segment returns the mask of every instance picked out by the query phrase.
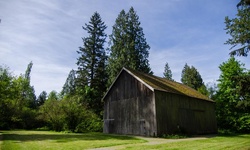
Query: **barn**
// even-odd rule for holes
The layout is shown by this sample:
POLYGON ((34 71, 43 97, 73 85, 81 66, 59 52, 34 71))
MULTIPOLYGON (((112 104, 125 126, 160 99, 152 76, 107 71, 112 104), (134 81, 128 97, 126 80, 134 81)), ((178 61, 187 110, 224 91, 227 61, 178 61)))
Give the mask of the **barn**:
POLYGON ((197 91, 180 83, 172 81, 156 76, 143 73, 127 68, 123 68, 103 98, 104 104, 104 123, 103 132, 106 133, 131 135, 150 136, 161 136, 165 134, 175 134, 179 133, 188 134, 208 134, 217 132, 217 126, 215 114, 215 102, 197 91))

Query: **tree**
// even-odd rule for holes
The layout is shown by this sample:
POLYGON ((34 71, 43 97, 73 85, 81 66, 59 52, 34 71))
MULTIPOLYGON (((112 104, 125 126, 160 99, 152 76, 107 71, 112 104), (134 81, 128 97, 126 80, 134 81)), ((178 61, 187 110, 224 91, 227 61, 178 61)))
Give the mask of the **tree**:
POLYGON ((62 103, 58 100, 57 93, 56 91, 51 91, 49 94, 48 98, 43 105, 39 108, 40 118, 45 121, 49 125, 50 129, 52 129, 56 131, 60 131, 63 130, 64 124, 64 120, 65 116, 62 109, 61 104, 62 103))
POLYGON ((164 78, 165 78, 169 80, 172 80, 173 82, 172 75, 172 71, 171 71, 169 66, 168 63, 166 63, 164 69, 164 74, 163 72, 164 78))
POLYGON ((225 22, 226 26, 225 30, 227 30, 226 34, 230 34, 231 38, 228 39, 225 44, 227 44, 232 45, 230 55, 232 56, 236 55, 241 56, 246 56, 250 49, 250 1, 248 0, 242 0, 238 3, 237 7, 238 13, 237 12, 237 17, 232 19, 229 19, 229 16, 225 17, 225 22), (237 49, 236 46, 239 45, 239 46, 237 49))
POLYGON ((26 74, 26 76, 20 75, 19 77, 15 77, 11 75, 8 68, 0 67, 0 121, 0 127, 4 129, 20 128, 25 129, 29 129, 33 127, 34 127, 35 117, 35 112, 33 109, 35 105, 34 104, 35 101, 33 101, 35 97, 34 94, 34 89, 29 85, 30 73, 31 67, 27 67, 29 68, 26 74))
POLYGON ((227 61, 222 63, 219 67, 221 71, 221 74, 218 81, 218 92, 216 102, 216 108, 219 127, 232 130, 233 131, 245 132, 249 132, 250 130, 250 117, 249 111, 250 107, 249 103, 250 99, 249 95, 250 91, 246 91, 242 89, 249 87, 249 71, 248 71, 244 68, 244 64, 242 64, 234 58, 232 57, 227 61), (241 83, 248 82, 248 85, 243 84, 241 83), (248 80, 241 80, 245 78, 248 80), (246 105, 241 105, 244 104, 246 105))
POLYGON ((182 83, 188 86, 197 90, 204 85, 203 81, 201 76, 195 67, 191 66, 191 67, 186 64, 188 63, 186 63, 182 71, 181 80, 182 83))
POLYGON ((106 53, 104 47, 106 36, 105 32, 104 32, 107 27, 101 19, 99 13, 95 12, 91 18, 89 24, 85 24, 83 28, 90 36, 83 38, 83 47, 80 47, 77 53, 81 55, 77 60, 78 69, 77 71, 77 87, 83 92, 80 94, 84 95, 84 101, 88 102, 89 107, 93 110, 99 115, 102 108, 102 104, 101 99, 106 88, 107 75, 106 74, 106 62, 107 58, 106 53), (89 88, 91 92, 86 92, 89 88))
POLYGON ((59 98, 57 92, 54 90, 50 92, 48 96, 47 100, 59 100, 59 98))
POLYGON ((61 92, 62 96, 68 95, 72 95, 76 94, 76 71, 72 69, 69 74, 67 78, 65 83, 61 92))
POLYGON ((46 91, 42 91, 38 97, 37 100, 36 104, 37 102, 37 106, 39 106, 43 105, 47 98, 47 92, 46 91))
POLYGON ((15 86, 13 83, 14 78, 11 74, 8 67, 6 67, 0 66, 0 128, 3 129, 10 129, 11 127, 13 113, 14 107, 14 100, 16 97, 17 92, 16 94, 15 86))
POLYGON ((33 64, 31 61, 28 65, 24 75, 23 77, 22 75, 18 78, 20 78, 22 88, 21 86, 21 88, 22 92, 21 90, 21 96, 24 101, 27 101, 30 108, 35 108, 36 98, 34 87, 30 85, 30 81, 31 77, 30 78, 31 71, 33 64))
POLYGON ((216 98, 217 91, 218 89, 217 84, 213 82, 210 82, 206 84, 207 90, 209 95, 208 95, 210 99, 215 100, 216 98))
POLYGON ((123 9, 120 13, 117 18, 113 27, 112 33, 110 36, 110 42, 109 40, 110 48, 110 56, 108 60, 109 83, 111 83, 117 75, 122 68, 123 67, 128 67, 145 73, 149 73, 153 74, 149 66, 149 62, 148 59, 150 46, 147 44, 146 39, 144 36, 143 29, 140 25, 139 18, 139 17, 136 13, 133 7, 132 6, 127 14, 123 9))

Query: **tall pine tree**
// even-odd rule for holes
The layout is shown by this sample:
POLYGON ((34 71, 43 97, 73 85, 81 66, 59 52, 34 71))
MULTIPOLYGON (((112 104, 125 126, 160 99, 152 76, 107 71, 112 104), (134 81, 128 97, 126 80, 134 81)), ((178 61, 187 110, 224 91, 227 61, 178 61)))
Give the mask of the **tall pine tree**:
POLYGON ((105 30, 107 27, 104 22, 103 22, 99 13, 95 12, 90 19, 89 23, 84 25, 83 29, 90 35, 83 38, 83 47, 79 47, 79 50, 76 52, 80 55, 77 61, 78 68, 77 73, 77 87, 84 92, 85 100, 88 103, 89 107, 97 113, 100 113, 102 109, 101 97, 106 89, 106 83, 107 79, 105 71, 107 57, 105 52, 104 45, 106 38, 105 30))
POLYGON ((108 61, 109 77, 110 81, 108 82, 111 83, 112 81, 117 75, 122 68, 123 67, 127 67, 146 73, 152 73, 150 68, 148 59, 150 46, 147 44, 146 39, 144 36, 143 29, 140 25, 139 18, 139 17, 136 13, 133 7, 132 6, 127 14, 123 9, 120 13, 117 18, 113 27, 112 33, 110 36, 110 56, 108 61))

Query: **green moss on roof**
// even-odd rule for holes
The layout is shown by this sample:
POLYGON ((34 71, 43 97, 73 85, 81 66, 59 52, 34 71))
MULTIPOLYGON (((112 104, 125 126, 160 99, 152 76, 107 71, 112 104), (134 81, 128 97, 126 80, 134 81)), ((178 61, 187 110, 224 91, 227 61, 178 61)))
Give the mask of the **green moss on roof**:
POLYGON ((200 99, 211 101, 213 102, 214 101, 208 98, 208 97, 193 89, 183 84, 163 78, 152 75, 147 74, 127 68, 123 68, 126 70, 130 72, 154 89, 157 90, 169 92, 184 95, 200 99))

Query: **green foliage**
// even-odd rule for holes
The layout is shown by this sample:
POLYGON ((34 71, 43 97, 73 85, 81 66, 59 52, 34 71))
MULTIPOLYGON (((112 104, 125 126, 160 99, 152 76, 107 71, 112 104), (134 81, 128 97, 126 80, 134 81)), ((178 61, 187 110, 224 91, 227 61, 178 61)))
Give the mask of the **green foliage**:
POLYGON ((187 136, 186 135, 176 134, 166 134, 168 135, 164 135, 161 137, 168 139, 178 139, 187 138, 187 136))
MULTIPOLYGON (((221 71, 221 74, 219 79, 218 90, 216 101, 216 107, 218 124, 220 128, 222 128, 236 131, 241 132, 250 132, 249 127, 249 125, 248 127, 250 121, 248 116, 250 116, 249 111, 250 107, 249 102, 249 94, 250 90, 246 91, 242 87, 246 86, 246 85, 247 81, 240 79, 242 78, 244 79, 247 75, 248 77, 248 71, 247 73, 244 67, 243 69, 244 64, 242 64, 234 58, 232 57, 226 62, 222 63, 219 67, 221 71), (246 82, 246 83, 242 85, 242 82, 246 82)), ((249 82, 248 82, 247 87, 249 86, 249 82)))
POLYGON ((34 89, 30 84, 30 74, 32 63, 30 63, 25 76, 21 75, 19 77, 15 77, 11 75, 8 68, 0 66, 0 121, 0 128, 3 129, 22 128, 29 129, 34 127, 36 121, 35 120, 36 111, 34 110, 35 106, 35 98, 34 89))
POLYGON ((83 47, 80 47, 78 52, 76 53, 81 54, 77 60, 78 69, 77 71, 77 85, 76 83, 78 93, 76 94, 84 96, 84 101, 89 103, 88 105, 95 113, 100 114, 103 107, 101 100, 102 96, 106 89, 107 83, 106 85, 107 80, 106 65, 107 56, 104 48, 104 44, 106 39, 105 29, 107 28, 100 16, 96 11, 91 18, 89 24, 85 24, 83 28, 90 36, 83 38, 83 47), (90 87, 91 91, 86 93, 85 90, 86 87, 90 87))
POLYGON ((59 100, 58 93, 54 90, 50 92, 47 99, 48 101, 53 100, 59 100))
POLYGON ((72 69, 69 74, 64 85, 62 90, 61 93, 62 96, 69 95, 75 95, 76 93, 76 71, 72 69))
POLYGON ((173 82, 172 76, 172 72, 168 64, 169 63, 166 63, 164 69, 164 73, 163 71, 164 78, 169 79, 167 80, 172 80, 173 82))
POLYGON ((109 85, 110 84, 112 83, 114 79, 122 68, 122 67, 126 67, 139 71, 146 73, 152 73, 150 68, 148 59, 150 46, 147 44, 146 39, 144 36, 143 29, 140 25, 139 18, 132 6, 127 14, 123 9, 120 13, 116 19, 115 23, 113 26, 112 34, 110 36, 110 42, 109 40, 110 48, 110 56, 108 60, 109 85))
POLYGON ((181 82, 186 85, 197 90, 203 86, 204 84, 201 76, 195 67, 191 66, 191 67, 186 64, 185 63, 184 69, 183 67, 181 78, 181 82))
POLYGON ((83 104, 81 98, 77 96, 72 96, 68 95, 66 96, 61 100, 56 100, 58 99, 53 96, 56 93, 52 91, 49 95, 51 95, 40 108, 39 113, 40 111, 40 117, 39 115, 40 120, 41 120, 45 121, 50 129, 57 131, 65 131, 63 130, 74 132, 100 131, 102 128, 102 122, 98 117, 98 116, 91 111, 87 109, 87 106, 83 104))
POLYGON ((250 49, 250 4, 249 0, 241 0, 241 1, 237 6, 238 13, 237 13, 235 18, 231 19, 229 19, 228 15, 225 19, 226 28, 224 29, 228 31, 226 33, 230 35, 232 37, 228 39, 225 44, 227 44, 232 45, 231 49, 233 49, 230 53, 231 56, 237 55, 240 56, 246 56, 250 49), (238 44, 240 47, 235 49, 234 48, 237 46, 238 44))
POLYGON ((27 107, 34 108, 36 107, 36 97, 34 87, 30 85, 30 80, 31 76, 30 78, 31 71, 33 64, 31 61, 28 65, 24 75, 23 77, 22 75, 18 78, 23 78, 19 80, 22 80, 20 84, 21 88, 20 87, 21 93, 21 94, 22 99, 26 99, 24 100, 27 101, 29 106, 27 107))
POLYGON ((209 97, 210 94, 206 86, 203 84, 202 86, 197 89, 197 91, 201 92, 200 93, 209 97))
POLYGON ((209 94, 210 95, 208 95, 210 99, 215 100, 216 98, 217 90, 218 88, 216 83, 214 83, 210 82, 206 84, 207 90, 209 94))
POLYGON ((9 69, 10 68, 0 66, 0 129, 5 129, 9 128, 9 127, 11 120, 12 113, 13 105, 12 101, 14 98, 16 93, 14 90, 13 79, 15 78, 10 74, 9 69))
POLYGON ((86 113, 85 119, 87 120, 84 120, 79 123, 74 131, 77 132, 83 133, 86 132, 102 132, 103 127, 103 123, 102 121, 97 115, 90 111, 89 110, 87 115, 86 113))
POLYGON ((63 124, 65 115, 64 117, 63 110, 61 109, 61 105, 60 101, 57 100, 56 93, 57 92, 54 91, 50 92, 50 93, 48 97, 48 101, 47 99, 44 104, 40 107, 39 112, 40 114, 39 119, 43 120, 43 121, 47 122, 50 128, 56 131, 62 131, 64 128, 64 124, 63 124))
POLYGON ((42 91, 38 97, 36 103, 36 104, 38 107, 42 105, 43 105, 47 98, 47 92, 46 91, 42 91))

